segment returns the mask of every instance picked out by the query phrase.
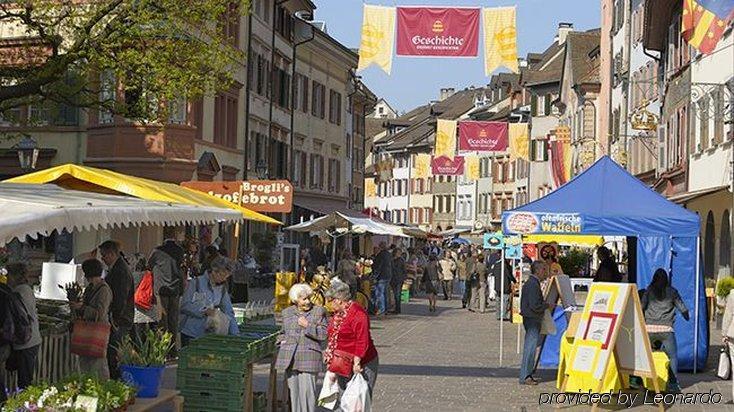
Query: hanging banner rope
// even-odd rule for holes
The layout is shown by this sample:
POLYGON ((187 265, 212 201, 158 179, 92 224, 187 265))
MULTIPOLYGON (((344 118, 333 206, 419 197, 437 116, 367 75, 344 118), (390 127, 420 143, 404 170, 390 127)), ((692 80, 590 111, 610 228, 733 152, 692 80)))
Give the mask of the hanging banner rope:
POLYGON ((360 45, 359 50, 359 61, 357 71, 361 71, 373 64, 378 66, 389 75, 391 72, 395 34, 395 8, 369 5, 364 5, 363 14, 363 20, 360 45))

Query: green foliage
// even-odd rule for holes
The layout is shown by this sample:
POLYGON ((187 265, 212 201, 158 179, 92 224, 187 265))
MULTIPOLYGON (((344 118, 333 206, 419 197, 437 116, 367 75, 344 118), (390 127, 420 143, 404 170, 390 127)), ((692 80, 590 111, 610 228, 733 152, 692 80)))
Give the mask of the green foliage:
POLYGON ((35 410, 72 412, 77 410, 72 406, 77 397, 81 395, 93 397, 98 399, 98 411, 108 411, 120 409, 126 405, 135 397, 136 389, 120 381, 112 380, 101 381, 97 378, 86 375, 72 375, 53 385, 45 384, 33 385, 11 396, 3 407, 3 411, 22 411, 35 410))
POLYGON ((120 364, 125 365, 146 367, 153 366, 163 366, 173 345, 173 338, 172 334, 158 330, 148 330, 143 339, 134 338, 129 335, 125 337, 117 349, 120 356, 120 364))
POLYGON ((578 276, 579 270, 586 267, 591 255, 579 249, 571 249, 563 256, 559 256, 559 263, 563 269, 563 273, 572 276, 578 276))
MULTIPOLYGON (((0 75, 5 80, 0 87, 0 114, 22 105, 52 102, 84 107, 95 107, 136 120, 167 120, 169 103, 182 99, 188 100, 230 88, 233 82, 233 68, 244 66, 246 56, 234 43, 231 33, 237 29, 240 17, 249 11, 249 0, 100 0, 82 3, 52 0, 25 0, 0 7, 0 19, 7 25, 18 24, 23 37, 35 40, 22 43, 8 59, 14 59, 23 64, 0 66, 0 75), (109 79, 106 84, 100 78, 109 79)), ((245 44, 246 40, 241 38, 238 43, 245 44)))
POLYGON ((716 295, 723 298, 728 296, 730 292, 734 287, 734 277, 727 276, 720 279, 716 285, 716 295))
POLYGON ((270 267, 273 259, 274 250, 277 244, 277 237, 275 233, 275 232, 269 231, 262 233, 252 233, 252 242, 255 248, 253 256, 259 264, 265 267, 270 267))

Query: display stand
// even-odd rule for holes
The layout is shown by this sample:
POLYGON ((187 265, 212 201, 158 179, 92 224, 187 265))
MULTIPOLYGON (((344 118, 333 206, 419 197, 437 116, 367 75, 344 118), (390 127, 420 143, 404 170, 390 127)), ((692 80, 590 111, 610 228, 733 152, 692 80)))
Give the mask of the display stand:
MULTIPOLYGON (((566 373, 560 391, 565 392, 570 375, 586 376, 595 379, 596 387, 589 389, 594 393, 600 393, 603 387, 602 379, 607 372, 612 356, 620 374, 633 375, 651 379, 656 393, 661 393, 654 364, 650 343, 636 286, 632 284, 602 283, 595 283, 589 292, 575 337, 566 373)), ((595 410, 599 407, 595 403, 591 410, 595 410)), ((661 411, 663 405, 657 405, 661 411)))
MULTIPOLYGON (((267 394, 267 412, 276 412, 278 409, 277 378, 277 371, 275 367, 277 357, 274 354, 268 357, 270 361, 267 394)), ((248 363, 246 371, 246 382, 245 391, 246 395, 245 408, 245 412, 255 412, 253 383, 254 373, 254 363, 248 363)))

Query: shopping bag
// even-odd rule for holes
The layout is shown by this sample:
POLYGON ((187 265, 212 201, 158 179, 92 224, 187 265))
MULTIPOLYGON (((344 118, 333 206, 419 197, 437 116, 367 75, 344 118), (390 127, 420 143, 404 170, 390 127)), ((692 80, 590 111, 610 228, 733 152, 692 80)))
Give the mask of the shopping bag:
POLYGON ((139 307, 145 310, 148 310, 152 308, 154 303, 153 295, 153 275, 151 271, 145 271, 142 276, 141 281, 134 293, 134 303, 139 307))
POLYGON ((76 320, 73 324, 70 347, 70 352, 77 355, 94 358, 103 358, 106 356, 110 333, 110 324, 101 322, 88 322, 80 320, 76 320))
POLYGON ((324 377, 322 387, 318 399, 318 406, 330 410, 334 410, 339 396, 339 388, 336 374, 327 371, 324 377))
POLYGON ((230 318, 219 308, 215 308, 214 313, 206 318, 206 331, 213 334, 220 335, 229 335, 230 318))
POLYGON ((371 409, 371 402, 368 384, 361 373, 356 373, 349 382, 342 396, 340 403, 340 410, 343 412, 369 412, 371 409))
POLYGON ((551 315, 551 310, 545 310, 544 313, 541 326, 541 334, 548 335, 555 335, 557 331, 554 319, 551 315))
POLYGON ((730 355, 727 349, 722 348, 720 352, 717 371, 717 375, 720 379, 724 380, 728 380, 731 375, 731 366, 730 355))

